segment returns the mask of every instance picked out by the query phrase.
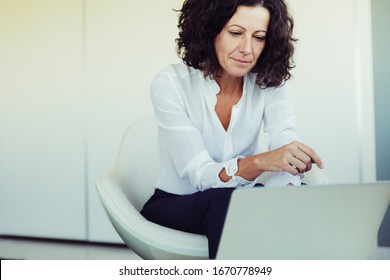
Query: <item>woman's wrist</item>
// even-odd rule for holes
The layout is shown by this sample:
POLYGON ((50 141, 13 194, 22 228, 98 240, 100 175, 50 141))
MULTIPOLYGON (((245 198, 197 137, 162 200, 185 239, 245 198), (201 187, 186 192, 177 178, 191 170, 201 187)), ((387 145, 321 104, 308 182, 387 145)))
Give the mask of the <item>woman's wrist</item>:
POLYGON ((253 181, 254 180, 258 177, 264 172, 266 171, 263 166, 264 162, 263 161, 259 155, 255 155, 243 159, 239 159, 238 162, 238 170, 237 175, 238 175, 245 179, 249 181, 253 181))
POLYGON ((254 156, 253 157, 253 166, 256 171, 259 175, 259 176, 263 173, 267 171, 267 169, 265 165, 265 161, 263 155, 264 154, 258 154, 254 156))

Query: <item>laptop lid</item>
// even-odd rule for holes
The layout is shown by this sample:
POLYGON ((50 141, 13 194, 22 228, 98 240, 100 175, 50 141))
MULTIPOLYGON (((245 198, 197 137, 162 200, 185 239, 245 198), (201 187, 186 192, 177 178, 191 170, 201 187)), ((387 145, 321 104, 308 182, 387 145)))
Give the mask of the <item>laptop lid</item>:
POLYGON ((365 259, 369 258, 376 240, 378 231, 390 201, 390 182, 385 183, 309 186, 293 187, 238 189, 233 192, 222 235, 216 259, 365 259))

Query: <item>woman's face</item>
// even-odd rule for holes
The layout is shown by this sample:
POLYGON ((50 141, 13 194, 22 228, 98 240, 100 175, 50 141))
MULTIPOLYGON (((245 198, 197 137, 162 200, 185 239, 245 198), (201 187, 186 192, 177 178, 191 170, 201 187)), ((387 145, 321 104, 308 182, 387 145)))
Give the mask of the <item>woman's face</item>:
POLYGON ((241 77, 248 73, 255 65, 265 46, 266 40, 266 35, 270 17, 269 11, 263 7, 258 5, 253 7, 243 6, 239 6, 235 13, 216 37, 214 42, 217 58, 223 70, 222 76, 226 76, 241 77))

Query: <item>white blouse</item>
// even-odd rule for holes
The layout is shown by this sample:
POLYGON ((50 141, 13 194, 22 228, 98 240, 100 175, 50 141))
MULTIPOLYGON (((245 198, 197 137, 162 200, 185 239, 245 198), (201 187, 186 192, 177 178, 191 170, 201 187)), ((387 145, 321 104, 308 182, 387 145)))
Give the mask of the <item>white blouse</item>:
MULTIPOLYGON (((296 129, 294 113, 290 93, 286 85, 277 88, 261 89, 255 83, 256 74, 250 73, 244 77, 243 94, 238 103, 232 107, 230 123, 227 132, 223 127, 215 111, 217 96, 220 90, 215 80, 204 77, 203 72, 192 68, 181 63, 169 66, 157 74, 151 84, 150 93, 154 108, 156 121, 158 126, 160 161, 160 168, 155 187, 170 193, 181 194, 189 194, 211 188, 230 187, 250 187, 254 185, 256 180, 252 182, 245 180, 239 176, 233 176, 229 182, 221 182, 219 174, 223 168, 234 175, 237 159, 259 153, 260 132, 263 125, 265 132, 269 134, 269 149, 272 150, 299 139, 296 129)), ((294 176, 286 172, 274 172, 270 177, 265 186, 281 186, 289 184, 300 185, 300 176, 294 176)))

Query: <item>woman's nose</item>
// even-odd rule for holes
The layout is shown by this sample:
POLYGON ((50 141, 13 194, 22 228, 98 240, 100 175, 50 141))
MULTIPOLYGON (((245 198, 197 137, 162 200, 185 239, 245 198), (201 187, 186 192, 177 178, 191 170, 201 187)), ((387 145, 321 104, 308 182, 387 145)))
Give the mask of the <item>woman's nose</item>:
POLYGON ((239 51, 245 55, 250 54, 252 52, 251 39, 249 38, 243 37, 241 41, 241 43, 239 47, 239 51))

